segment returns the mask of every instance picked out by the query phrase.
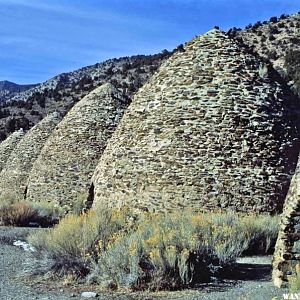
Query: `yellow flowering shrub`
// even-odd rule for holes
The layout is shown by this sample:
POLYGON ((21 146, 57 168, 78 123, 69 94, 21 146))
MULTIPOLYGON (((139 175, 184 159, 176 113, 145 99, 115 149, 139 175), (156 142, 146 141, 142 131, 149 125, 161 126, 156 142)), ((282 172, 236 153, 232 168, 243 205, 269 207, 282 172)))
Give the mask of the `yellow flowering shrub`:
POLYGON ((42 234, 38 233, 34 233, 28 237, 29 243, 41 251, 45 251, 50 258, 54 260, 53 269, 60 269, 63 274, 75 271, 79 273, 86 273, 91 261, 97 260, 98 256, 120 238, 119 236, 122 229, 126 227, 124 222, 125 214, 118 217, 119 212, 113 212, 109 210, 95 211, 92 210, 87 213, 79 215, 70 214, 65 217, 52 229, 42 234))
MULTIPOLYGON (((137 278, 137 273, 144 274, 149 283, 142 282, 144 287, 157 289, 162 288, 174 288, 167 283, 175 283, 178 288, 203 279, 203 275, 196 274, 200 268, 203 273, 215 272, 219 268, 229 266, 259 237, 261 244, 268 248, 270 244, 275 242, 278 226, 278 219, 273 217, 219 212, 196 212, 187 210, 168 213, 147 213, 140 215, 132 231, 122 235, 115 244, 110 244, 114 251, 118 248, 120 252, 114 252, 114 258, 122 256, 124 261, 125 255, 129 264, 119 269, 119 273, 126 271, 128 277, 134 273, 129 265, 130 257, 139 258, 142 263, 138 268, 134 267, 135 275, 131 278, 137 278), (216 266, 210 270, 208 266, 216 266), (131 244, 127 242, 131 239, 131 244)), ((114 261, 112 260, 111 268, 115 267, 114 261)), ((120 281, 115 283, 122 285, 120 281)))
POLYGON ((263 251, 267 251, 274 242, 276 238, 278 227, 278 218, 269 216, 232 213, 234 212, 199 212, 186 209, 167 213, 143 213, 135 215, 126 207, 111 211, 105 210, 89 212, 80 216, 68 215, 56 226, 51 230, 43 235, 30 237, 29 242, 38 248, 48 252, 56 262, 56 268, 70 268, 72 261, 77 267, 81 266, 85 273, 89 273, 89 278, 93 277, 93 282, 100 282, 107 279, 112 280, 116 286, 123 286, 135 289, 178 289, 209 279, 210 274, 216 276, 221 268, 225 268, 232 265, 239 256, 252 246, 254 250, 258 244, 263 251))

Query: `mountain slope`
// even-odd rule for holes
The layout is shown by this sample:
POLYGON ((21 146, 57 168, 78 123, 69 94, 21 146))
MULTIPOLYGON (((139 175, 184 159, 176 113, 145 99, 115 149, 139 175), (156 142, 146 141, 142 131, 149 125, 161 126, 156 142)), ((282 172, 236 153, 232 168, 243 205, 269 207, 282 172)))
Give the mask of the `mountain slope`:
POLYGON ((229 35, 236 37, 241 38, 246 45, 251 48, 262 57, 262 58, 271 62, 276 70, 287 80, 296 92, 300 95, 300 17, 300 13, 289 16, 283 14, 280 18, 273 17, 268 21, 262 22, 258 22, 253 25, 249 25, 243 30, 238 30, 234 28, 229 31, 229 35))
POLYGON ((111 83, 122 91, 124 97, 130 102, 132 96, 147 80, 157 69, 164 60, 169 57, 171 53, 164 51, 159 54, 146 56, 142 55, 109 60, 68 73, 61 74, 37 86, 13 96, 9 101, 0 104, 0 140, 2 140, 10 133, 20 128, 29 129, 48 114, 57 111, 63 115, 77 102, 97 87, 107 82, 111 83))
POLYGON ((10 99, 19 93, 30 89, 38 85, 35 84, 21 85, 5 80, 4 81, 0 81, 0 102, 9 100, 10 99))

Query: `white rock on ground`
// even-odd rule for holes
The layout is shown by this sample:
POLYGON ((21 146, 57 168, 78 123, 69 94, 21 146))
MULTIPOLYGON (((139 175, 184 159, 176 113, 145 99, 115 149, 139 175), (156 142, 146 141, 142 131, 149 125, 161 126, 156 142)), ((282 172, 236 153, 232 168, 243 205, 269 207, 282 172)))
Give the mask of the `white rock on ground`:
POLYGON ((98 294, 94 292, 83 292, 81 295, 81 297, 88 298, 94 298, 98 297, 98 294))
POLYGON ((18 240, 14 242, 13 245, 16 246, 23 248, 26 251, 35 252, 35 248, 31 246, 27 243, 23 241, 18 240))

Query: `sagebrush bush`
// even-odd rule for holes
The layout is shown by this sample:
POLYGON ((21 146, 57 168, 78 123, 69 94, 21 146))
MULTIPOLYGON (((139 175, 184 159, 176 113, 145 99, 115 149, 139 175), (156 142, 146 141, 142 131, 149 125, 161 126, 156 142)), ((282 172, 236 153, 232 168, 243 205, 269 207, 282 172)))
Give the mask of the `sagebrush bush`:
POLYGON ((71 210, 73 214, 78 215, 80 215, 83 211, 85 209, 86 195, 87 194, 80 194, 75 198, 77 199, 73 199, 72 206, 71 210))
POLYGON ((70 214, 63 218, 60 223, 55 226, 52 230, 45 232, 42 235, 38 233, 30 235, 28 239, 29 243, 40 251, 46 251, 48 255, 54 262, 52 269, 57 272, 64 275, 70 272, 75 273, 80 276, 85 275, 88 269, 88 264, 97 257, 99 250, 99 240, 104 249, 108 243, 111 236, 116 232, 121 230, 126 227, 123 219, 125 212, 118 219, 114 213, 108 210, 102 210, 100 214, 94 211, 90 211, 85 214, 78 215, 70 214))
POLYGON ((244 252, 244 254, 253 255, 262 254, 266 254, 270 252, 273 252, 275 245, 279 229, 279 220, 280 220, 279 216, 272 216, 274 217, 266 216, 253 215, 244 216, 242 220, 243 225, 246 229, 249 240, 249 244, 247 248, 244 252))
POLYGON ((3 194, 1 194, 0 199, 0 210, 3 209, 4 209, 13 204, 17 202, 22 201, 22 199, 18 199, 15 194, 7 193, 3 194))
POLYGON ((187 209, 171 213, 144 213, 136 216, 127 207, 111 211, 106 209, 89 212, 80 216, 68 215, 57 225, 52 229, 43 233, 34 234, 29 237, 29 243, 39 250, 46 253, 54 262, 52 269, 60 274, 76 273, 80 277, 87 275, 89 279, 99 283, 109 280, 113 282, 115 286, 137 289, 176 289, 194 285, 200 282, 209 281, 211 275, 218 276, 220 270, 233 265, 238 257, 246 252, 255 254, 267 252, 271 245, 275 243, 278 230, 278 217, 215 212, 195 212, 187 209))
POLYGON ((33 209, 37 211, 37 217, 35 221, 41 226, 44 227, 51 226, 58 223, 59 220, 64 216, 64 212, 62 208, 57 204, 51 202, 45 201, 41 201, 39 202, 29 202, 33 209))
POLYGON ((271 243, 275 243, 277 229, 277 221, 268 216, 246 215, 235 215, 231 213, 195 213, 187 210, 169 214, 146 214, 141 217, 133 231, 125 234, 121 233, 113 238, 113 242, 99 258, 98 270, 100 270, 100 276, 104 274, 113 279, 118 286, 126 285, 138 289, 148 288, 153 289, 175 289, 188 286, 198 282, 209 281, 211 275, 217 275, 221 269, 231 266, 243 252, 253 245, 260 245, 262 252, 267 251, 271 243))
POLYGON ((47 249, 47 253, 51 259, 55 262, 52 267, 56 271, 61 274, 66 274, 70 271, 74 271, 79 274, 86 274, 87 272, 86 259, 85 258, 87 254, 96 243, 98 238, 100 222, 98 218, 93 214, 83 215, 79 217, 76 215, 68 215, 61 221, 59 225, 55 226, 53 230, 46 232, 42 235, 36 234, 31 235, 28 240, 33 246, 39 250, 47 249))
POLYGON ((254 254, 266 252, 275 241, 278 229, 278 218, 269 216, 213 212, 195 212, 187 209, 169 213, 146 213, 135 215, 127 208, 111 211, 107 210, 91 211, 80 216, 68 215, 55 227, 42 235, 36 234, 30 236, 29 241, 32 245, 52 258, 54 262, 52 269, 62 275, 72 272, 82 277, 88 274, 88 279, 99 283, 109 280, 119 287, 127 287, 138 290, 145 289, 157 290, 162 289, 178 289, 210 280, 210 275, 218 276, 219 272, 225 268, 232 267, 238 257, 247 251, 254 254))

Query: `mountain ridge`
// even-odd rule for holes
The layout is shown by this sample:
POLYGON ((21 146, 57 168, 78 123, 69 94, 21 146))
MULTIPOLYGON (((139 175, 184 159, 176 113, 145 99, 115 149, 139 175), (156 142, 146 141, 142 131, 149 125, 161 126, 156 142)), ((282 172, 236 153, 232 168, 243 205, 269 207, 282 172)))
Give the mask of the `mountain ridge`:
POLYGON ((16 95, 20 93, 30 89, 39 85, 40 84, 17 84, 17 83, 6 80, 2 80, 1 82, 0 80, 0 102, 9 100, 10 99, 16 95))
MULTIPOLYGON (((21 128, 26 131, 36 124, 48 114, 56 110, 63 115, 67 113, 71 107, 95 88, 107 82, 111 83, 122 90, 130 103, 133 95, 156 71, 160 66, 173 52, 165 50, 158 54, 150 55, 140 55, 110 59, 106 61, 85 67, 66 73, 59 74, 48 80, 24 91, 12 94, 8 94, 1 96, 5 101, 0 102, 0 141, 5 139, 11 133, 21 128)), ((279 17, 271 17, 269 21, 258 22, 243 29, 232 28, 228 31, 229 35, 241 40, 269 64, 270 62, 280 75, 293 90, 300 95, 300 72, 294 72, 295 68, 293 61, 297 58, 300 65, 300 37, 298 32, 300 27, 300 13, 292 15, 283 15, 279 17)), ((182 44, 176 50, 182 51, 182 44)))

